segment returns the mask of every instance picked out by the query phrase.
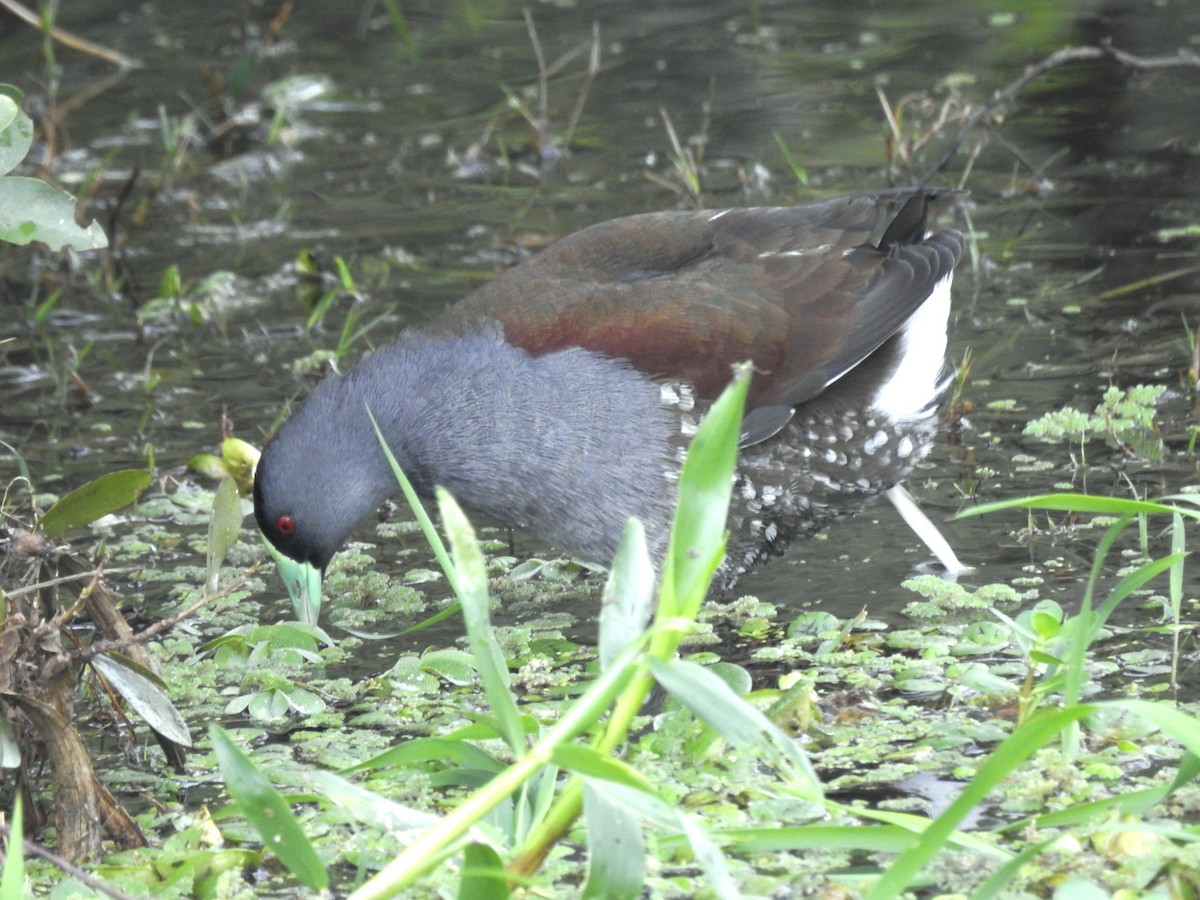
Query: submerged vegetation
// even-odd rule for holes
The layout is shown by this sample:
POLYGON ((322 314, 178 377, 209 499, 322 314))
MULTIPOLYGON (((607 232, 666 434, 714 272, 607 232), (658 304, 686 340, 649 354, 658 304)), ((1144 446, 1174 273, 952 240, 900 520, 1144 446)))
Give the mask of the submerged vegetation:
MULTIPOLYGON (((111 150, 69 183, 102 211, 105 228, 73 224, 70 197, 40 179, 12 175, 36 138, 20 92, 0 86, 0 238, 40 248, 3 258, 6 278, 29 288, 14 304, 19 336, 0 355, 53 381, 49 415, 12 392, 2 449, 13 465, 0 506, 6 555, 0 573, 0 809, 5 810, 0 900, 26 896, 294 896, 299 889, 355 896, 792 896, 999 896, 1200 895, 1197 699, 1187 687, 1196 611, 1187 541, 1195 534, 1194 453, 1169 368, 1160 362, 1106 372, 1112 386, 1071 385, 1078 406, 1038 416, 988 383, 995 361, 982 346, 956 382, 950 425, 956 456, 929 473, 929 496, 1006 497, 1057 486, 1119 495, 1047 494, 971 510, 1023 561, 1004 582, 911 577, 903 611, 844 613, 870 601, 854 555, 841 614, 748 597, 705 603, 706 583, 719 555, 744 375, 705 423, 688 463, 668 570, 655 579, 635 524, 606 580, 571 560, 514 558, 509 535, 473 529, 448 496, 436 504, 451 547, 441 571, 404 513, 366 531, 401 562, 389 573, 362 543, 338 556, 325 587, 338 600, 325 627, 272 620, 280 593, 259 536, 243 522, 258 433, 248 423, 267 403, 242 399, 241 384, 276 368, 294 383, 373 344, 397 311, 377 303, 419 289, 454 291, 510 259, 485 238, 446 240, 477 260, 458 271, 399 245, 341 256, 308 230, 259 277, 190 268, 183 240, 169 261, 139 262, 145 234, 173 216, 189 247, 217 240, 224 266, 285 219, 288 200, 260 221, 242 221, 282 183, 277 170, 297 146, 346 136, 305 122, 320 105, 370 118, 379 104, 343 96, 328 78, 278 77, 255 99, 248 87, 288 41, 290 4, 254 28, 224 75, 207 73, 213 98, 182 116, 161 107, 150 119, 162 153, 144 168, 111 150), (93 312, 117 306, 144 351, 130 372, 77 322, 93 312), (39 433, 101 435, 111 454, 47 471, 39 433), (292 325, 266 324, 236 305, 280 286, 300 302, 292 325), (178 350, 187 343, 229 344, 236 359, 198 392, 185 369, 213 360, 178 350), (53 220, 26 216, 28 191, 56 206, 53 220), (269 343, 237 334, 294 337, 285 367, 269 343), (113 247, 70 266, 54 251, 104 247, 113 247), (111 363, 117 371, 99 391, 83 375, 111 363), (224 203, 238 212, 220 229, 205 218, 224 203)), ((577 204, 581 191, 554 168, 603 144, 581 113, 604 77, 598 30, 548 63, 528 15, 536 69, 527 92, 500 85, 495 103, 454 150, 443 134, 405 135, 387 170, 401 181, 414 158, 438 159, 439 172, 418 182, 431 206, 454 188, 498 209, 511 244, 544 241, 516 221, 535 204, 577 204)), ((721 163, 720 112, 704 99, 693 139, 678 108, 650 115, 664 150, 641 156, 649 180, 683 202, 779 201, 762 162, 721 163)), ((915 173, 949 134, 976 159, 1000 124, 968 133, 1002 107, 967 103, 970 79, 948 77, 936 92, 895 98, 885 89, 885 166, 915 173)), ((47 49, 42 145, 52 157, 63 118, 52 4, 39 23, 47 49)), ((976 269, 1020 254, 1025 231, 972 232, 976 269)), ((828 189, 837 182, 778 132, 779 170, 828 189)), ((395 2, 367 27, 388 29, 405 54, 422 40, 395 2)), ((1005 174, 992 179, 1032 195, 1053 189, 1044 172, 1005 174)), ((776 30, 758 22, 737 40, 764 53, 778 53, 776 30)), ((837 557, 833 541, 815 543, 811 566, 837 557)), ((1184 222, 1162 240, 1195 239, 1184 222)), ((283 412, 272 397, 261 431, 283 412)), ((1089 57, 1121 61, 1111 46, 1089 57)), ((979 332, 1002 340, 992 319, 979 332)))

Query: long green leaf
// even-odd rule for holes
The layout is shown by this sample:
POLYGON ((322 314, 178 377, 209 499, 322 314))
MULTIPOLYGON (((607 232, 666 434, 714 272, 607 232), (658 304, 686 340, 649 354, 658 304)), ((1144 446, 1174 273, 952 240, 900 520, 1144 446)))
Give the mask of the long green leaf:
POLYGON ((185 721, 168 696, 162 679, 130 658, 115 653, 95 655, 90 663, 153 729, 176 743, 188 747, 192 747, 192 740, 185 721))
POLYGON ((898 856, 866 895, 867 900, 887 900, 900 896, 937 853, 946 846, 962 819, 974 808, 1011 772, 1065 728, 1092 712, 1095 706, 1076 706, 1037 715, 1019 727, 1006 739, 998 745, 977 769, 975 775, 951 805, 921 833, 915 837, 914 845, 898 856))
POLYGON ((18 101, 4 94, 0 94, 0 175, 6 174, 19 165, 30 149, 34 135, 33 121, 20 109, 18 101))
POLYGON ((315 890, 323 890, 328 886, 329 876, 322 861, 296 821, 288 805, 242 750, 237 747, 222 728, 213 724, 210 728, 210 737, 227 790, 235 805, 255 829, 263 841, 302 884, 315 890))
POLYGON ((411 768, 429 762, 435 761, 456 766, 497 772, 503 769, 503 765, 485 751, 461 739, 433 738, 418 738, 403 742, 371 758, 342 770, 345 775, 394 767, 411 768))
POLYGON ((611 799, 603 782, 593 782, 589 779, 584 782, 584 813, 587 832, 588 862, 588 875, 581 896, 585 900, 631 900, 640 896, 645 878, 645 846, 638 817, 625 807, 611 799))
POLYGON ((436 492, 443 524, 451 545, 457 594, 463 608, 464 622, 484 692, 498 720, 506 741, 515 753, 524 753, 527 748, 519 710, 510 689, 510 677, 501 647, 495 637, 490 620, 488 581, 485 560, 472 527, 461 509, 448 492, 439 487, 436 492))
POLYGON ((105 248, 108 244, 106 234, 100 225, 94 222, 85 229, 75 223, 76 200, 70 195, 36 178, 6 175, 0 177, 0 239, 20 245, 38 242, 45 244, 55 251, 68 248, 82 251, 105 248))
POLYGON ((559 767, 593 779, 600 779, 617 783, 653 794, 657 794, 654 785, 632 766, 622 760, 602 753, 591 747, 575 744, 564 744, 554 749, 552 759, 559 767))
POLYGON ((819 802, 823 796, 820 780, 796 742, 769 720, 756 708, 737 695, 721 678, 697 664, 678 659, 669 661, 651 659, 648 664, 656 680, 673 696, 687 704, 692 711, 726 740, 737 746, 752 748, 766 755, 800 794, 808 799, 819 802))
POLYGON ((9 833, 8 850, 0 877, 0 900, 22 900, 25 896, 25 870, 23 852, 23 817, 21 796, 18 790, 15 797, 9 833))
POLYGON ((659 620, 694 619, 707 591, 710 580, 723 555, 726 535, 726 520, 738 450, 738 436, 750 380, 750 366, 742 364, 736 368, 734 380, 713 405, 700 425, 688 451, 680 478, 678 503, 662 580, 659 620))
POLYGON ((449 554, 438 532, 411 483, 401 468, 385 438, 369 406, 366 411, 372 423, 378 442, 401 489, 425 537, 441 566, 452 588, 458 594, 456 583, 456 571, 449 554))
POLYGON ((237 486, 233 479, 226 477, 219 484, 214 494, 212 511, 210 519, 208 536, 206 580, 209 592, 213 592, 217 590, 219 570, 228 552, 236 543, 241 527, 243 515, 237 486))
MULTIPOLYGON (((1039 509, 1081 512, 1106 515, 1171 514, 1180 510, 1173 506, 1156 502, 1097 496, 1073 493, 1054 493, 1028 497, 1016 498, 988 503, 962 510, 956 515, 956 519, 978 516, 1010 509, 1039 509)), ((1200 510, 1183 512, 1191 518, 1200 518, 1200 510)))
POLYGON ((491 846, 481 843, 472 843, 465 847, 462 874, 458 894, 459 900, 506 900, 510 895, 507 876, 501 858, 491 846))
POLYGON ((72 491, 55 503, 46 513, 41 522, 41 529, 49 537, 53 538, 71 528, 89 524, 119 509, 132 504, 149 485, 152 479, 151 473, 143 469, 123 470, 108 473, 72 491))
POLYGON ((603 593, 599 621, 598 654, 601 667, 606 669, 618 654, 644 631, 652 613, 655 588, 654 570, 646 543, 644 527, 638 519, 631 519, 627 524, 620 543, 603 593))
POLYGON ((735 883, 729 873, 720 849, 703 827, 700 820, 677 806, 668 804, 655 796, 614 783, 606 783, 595 787, 604 791, 610 802, 617 804, 661 829, 682 833, 707 879, 706 887, 718 897, 732 899, 740 896, 735 883))
POLYGON ((1126 710, 1158 728, 1180 743, 1194 756, 1200 756, 1200 719, 1173 708, 1166 703, 1141 700, 1112 700, 1099 705, 1109 705, 1126 710))

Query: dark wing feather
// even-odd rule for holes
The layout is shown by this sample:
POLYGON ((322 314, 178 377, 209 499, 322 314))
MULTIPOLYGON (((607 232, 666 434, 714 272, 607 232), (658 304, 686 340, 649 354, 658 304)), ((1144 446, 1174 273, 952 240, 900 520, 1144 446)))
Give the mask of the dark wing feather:
POLYGON ((568 237, 493 280, 447 310, 436 327, 460 333, 495 319, 510 342, 537 354, 576 345, 626 359, 649 375, 692 382, 701 398, 714 398, 729 380, 732 363, 752 358, 756 369, 749 406, 758 439, 790 415, 790 408, 812 397, 892 336, 954 266, 958 253, 934 239, 922 240, 928 192, 886 191, 791 207, 710 212, 667 212, 635 216, 596 225, 568 237), (888 216, 906 197, 910 199, 898 215, 888 216))

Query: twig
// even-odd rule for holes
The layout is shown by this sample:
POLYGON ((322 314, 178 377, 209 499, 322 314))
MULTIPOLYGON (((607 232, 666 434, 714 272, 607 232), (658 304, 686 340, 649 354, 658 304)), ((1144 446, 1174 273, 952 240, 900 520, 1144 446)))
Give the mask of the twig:
POLYGON ((591 88, 599 71, 601 54, 599 24, 594 22, 592 39, 588 66, 584 82, 577 98, 562 145, 569 148, 572 142, 574 132, 580 119, 591 88))
POLYGON ((100 641, 79 649, 71 655, 62 655, 46 667, 45 674, 47 678, 51 677, 63 666, 88 661, 99 654, 123 651, 131 645, 144 644, 191 616, 205 605, 230 593, 244 585, 246 579, 238 577, 214 594, 203 593, 200 598, 187 608, 171 616, 161 619, 139 632, 127 638, 100 641))
MULTIPOLYGON (((51 36, 60 43, 72 49, 92 55, 126 69, 139 67, 142 65, 140 61, 70 33, 55 26, 50 29, 51 36)), ((19 19, 40 30, 43 26, 41 17, 15 0, 0 0, 0 8, 6 9, 19 19)))
POLYGON ((994 94, 991 100, 966 118, 949 146, 935 164, 923 174, 917 183, 926 184, 948 165, 969 132, 985 120, 989 120, 998 109, 1014 102, 1022 90, 1032 81, 1053 69, 1068 63, 1108 58, 1124 66, 1139 69, 1155 69, 1185 66, 1200 67, 1200 54, 1182 49, 1173 56, 1145 58, 1125 52, 1107 44, 1098 46, 1076 47, 1064 47, 1026 68, 1018 78, 994 94))
MULTIPOLYGON (((89 571, 76 573, 57 577, 19 588, 5 591, 5 595, 10 598, 17 597, 61 584, 91 578, 101 570, 95 569, 89 571)), ((122 574, 138 571, 144 567, 120 567, 122 568, 104 569, 103 573, 107 575, 122 574)))
POLYGON ((527 6, 523 11, 528 34, 534 51, 538 69, 538 109, 540 117, 540 129, 545 129, 548 118, 548 74, 545 59, 531 11, 527 6))
MULTIPOLYGON (((27 855, 37 857, 49 863, 97 892, 119 900, 133 900, 132 896, 114 888, 67 860, 27 838, 22 840, 23 852, 27 855)), ((0 832, 11 842, 13 835, 10 827, 0 822, 0 832)))
POLYGON ((145 643, 173 628, 185 619, 190 618, 199 610, 212 602, 232 593, 246 583, 245 578, 235 578, 214 594, 203 593, 198 600, 183 610, 147 626, 130 637, 125 637, 118 641, 99 641, 80 650, 77 659, 86 661, 101 653, 112 653, 116 650, 124 649, 132 644, 145 643))

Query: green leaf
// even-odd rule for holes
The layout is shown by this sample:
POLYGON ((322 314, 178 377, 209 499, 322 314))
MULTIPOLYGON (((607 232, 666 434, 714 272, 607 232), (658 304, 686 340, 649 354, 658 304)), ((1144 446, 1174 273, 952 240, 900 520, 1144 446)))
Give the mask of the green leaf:
POLYGON ((17 101, 6 95, 0 94, 0 175, 6 174, 16 167, 26 156, 32 144, 34 133, 33 124, 29 117, 22 112, 17 101))
POLYGON ((631 813, 649 821, 660 829, 682 832, 698 863, 704 872, 707 883, 705 888, 719 898, 735 898, 740 896, 736 885, 728 871, 724 858, 719 848, 705 831, 697 817, 689 814, 679 807, 665 803, 656 797, 615 784, 609 784, 600 788, 613 803, 618 804, 631 813))
POLYGON ((38 240, 54 250, 60 250, 67 247, 82 251, 108 247, 108 241, 103 229, 95 221, 85 229, 75 223, 76 201, 72 196, 38 179, 20 176, 2 176, 0 180, 0 239, 22 246, 38 240))
POLYGON ((193 456, 187 463, 188 470, 204 478, 219 481, 232 475, 227 462, 223 459, 214 455, 205 453, 193 456))
POLYGON ((21 759, 20 747, 13 732, 10 724, 5 716, 0 716, 0 769, 15 769, 19 767, 21 759))
POLYGON ((769 720, 755 707, 740 697, 717 675, 694 663, 676 659, 669 661, 650 659, 649 665, 654 677, 668 692, 688 705, 694 713, 726 740, 738 746, 755 748, 773 761, 796 790, 808 799, 819 801, 822 797, 821 783, 808 760, 795 741, 769 720))
POLYGON ((1094 707, 1077 706, 1037 715, 1019 727, 992 752, 976 769, 975 775, 949 807, 919 834, 914 834, 914 844, 898 856, 866 895, 867 900, 882 900, 900 896, 939 851, 951 840, 959 823, 973 809, 1017 767, 1071 724, 1091 712, 1094 707))
POLYGON ((207 573, 208 591, 216 592, 219 570, 228 552, 236 542, 240 531, 243 514, 238 490, 233 478, 225 478, 219 484, 214 494, 213 505, 208 534, 207 573))
POLYGON ((427 812, 407 807, 325 770, 304 768, 297 771, 298 777, 315 792, 320 794, 342 813, 349 814, 361 822, 375 828, 381 829, 403 840, 407 835, 430 827, 438 821, 438 817, 427 812))
POLYGON ((226 788, 235 805, 255 829, 263 841, 302 884, 315 890, 323 890, 328 886, 329 876, 320 858, 294 818, 288 805, 242 750, 236 746, 225 731, 214 724, 210 729, 210 736, 226 788))
POLYGON ((153 729, 176 743, 188 747, 192 747, 192 740, 184 720, 167 695, 165 685, 160 678, 131 659, 117 654, 99 654, 90 661, 92 665, 153 729))
POLYGON ((583 791, 587 841, 589 859, 587 880, 581 895, 582 899, 609 898, 621 900, 640 896, 645 877, 645 848, 639 820, 628 808, 610 799, 604 785, 585 780, 583 791))
MULTIPOLYGON (((960 511, 954 518, 959 519, 988 514, 998 511, 1017 508, 1083 512, 1105 515, 1138 514, 1171 514, 1179 511, 1175 507, 1162 503, 1070 493, 1056 493, 1006 500, 983 504, 960 511)), ((1187 511, 1183 513, 1192 518, 1200 518, 1200 513, 1187 511)))
POLYGON ((463 609, 464 621, 476 667, 487 698, 499 722, 506 741, 515 753, 524 753, 527 746, 518 708, 510 689, 510 676, 502 650, 496 638, 490 621, 487 572, 484 557, 472 527, 459 506, 447 491, 439 487, 436 493, 443 524, 452 549, 455 588, 463 609))
POLYGON ((444 649, 428 652, 421 656, 419 662, 420 669, 435 675, 455 685, 466 685, 474 683, 476 674, 473 665, 473 657, 466 652, 452 648, 444 649))
POLYGON ((561 744, 554 749, 552 760, 559 767, 593 779, 601 779, 653 794, 657 794, 654 785, 632 766, 622 760, 602 753, 591 747, 574 744, 561 744))
POLYGON ((465 848, 462 874, 458 894, 459 900, 506 900, 510 895, 508 887, 508 879, 502 859, 493 848, 484 843, 471 843, 465 848))
POLYGON ((151 473, 145 469, 112 471, 80 487, 63 497, 48 510, 42 519, 41 528, 47 537, 56 537, 71 528, 89 524, 116 510, 132 504, 149 485, 153 479, 151 473))
POLYGON ((19 790, 15 797, 6 855, 2 872, 0 872, 0 900, 22 900, 25 896, 25 871, 23 855, 23 819, 21 797, 19 790))
POLYGON ((709 410, 692 441, 680 476, 679 499, 660 591, 660 619, 680 618, 693 619, 702 602, 713 574, 723 555, 726 531, 726 520, 738 450, 738 440, 743 409, 750 382, 750 366, 738 366, 733 381, 709 410))
POLYGON ((424 763, 435 762, 442 766, 477 769, 495 773, 500 771, 505 767, 483 750, 463 740, 454 740, 443 738, 418 738, 403 742, 367 760, 345 769, 342 774, 346 775, 392 767, 423 768, 424 763))
POLYGON ((638 637, 645 629, 653 610, 655 578, 642 523, 636 519, 631 519, 626 526, 604 589, 599 619, 598 655, 602 669, 606 669, 622 650, 638 637))

